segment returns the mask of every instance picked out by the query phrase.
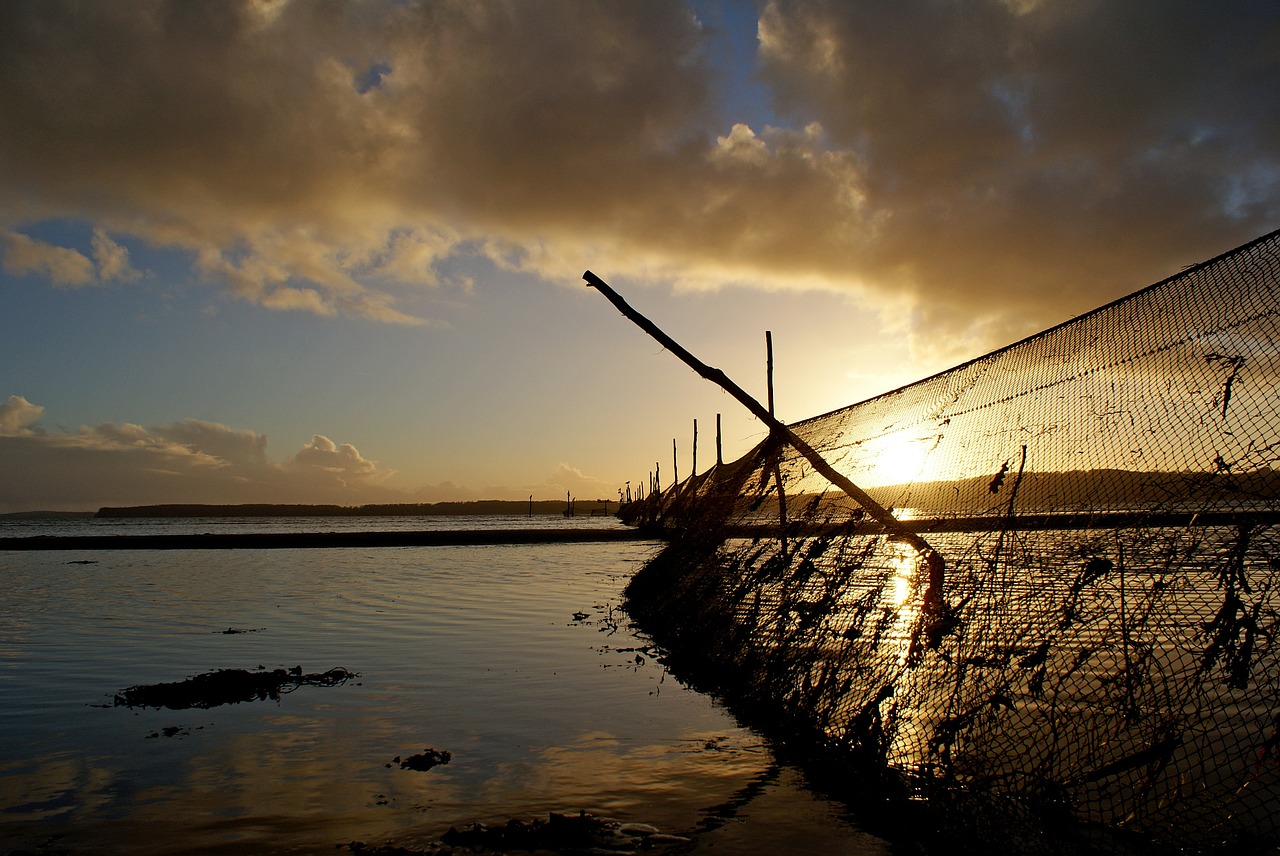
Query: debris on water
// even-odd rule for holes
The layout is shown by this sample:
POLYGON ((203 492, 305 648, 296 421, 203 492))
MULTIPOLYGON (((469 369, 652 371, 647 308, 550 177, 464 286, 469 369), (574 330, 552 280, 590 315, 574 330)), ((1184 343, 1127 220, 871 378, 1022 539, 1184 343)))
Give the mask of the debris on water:
POLYGON ((87 565, 96 564, 99 562, 96 560, 72 560, 65 563, 71 565, 87 565))
MULTIPOLYGON (((147 739, 154 739, 162 736, 168 738, 189 736, 192 729, 181 726, 169 726, 147 735, 147 739)), ((203 730, 204 726, 198 726, 193 730, 203 730)))
POLYGON ((663 836, 656 827, 640 823, 623 824, 597 817, 586 812, 574 816, 551 813, 547 821, 537 819, 527 822, 512 818, 505 826, 490 828, 482 824, 475 824, 463 830, 452 828, 441 838, 441 842, 449 846, 502 852, 513 850, 565 853, 630 852, 640 849, 650 849, 645 843, 659 837, 665 840, 660 843, 689 843, 689 839, 679 836, 663 836))
POLYGON ((225 630, 213 631, 215 634, 230 635, 253 633, 265 631, 266 628, 257 628, 241 629, 229 627, 225 630))
POLYGON ((120 691, 114 698, 114 706, 165 708, 173 709, 208 708, 247 701, 270 699, 278 701, 281 694, 290 692, 304 685, 325 687, 338 686, 360 675, 339 666, 322 673, 304 674, 300 665, 288 670, 281 668, 268 671, 260 667, 258 671, 231 669, 199 674, 183 681, 134 686, 120 691))
POLYGON ((572 617, 575 622, 581 622, 589 617, 588 613, 577 611, 573 613, 572 617))
POLYGON ((655 645, 648 645, 621 647, 601 646, 594 649, 600 654, 622 654, 627 656, 621 662, 601 664, 603 668, 624 667, 636 671, 650 660, 660 663, 664 663, 662 651, 655 645))
POLYGON ((401 769, 409 769, 417 771, 426 771, 436 766, 449 764, 452 756, 450 751, 444 750, 436 750, 432 748, 426 748, 422 753, 403 759, 398 755, 385 765, 388 769, 397 763, 401 769))
POLYGON ((693 841, 686 836, 664 833, 655 826, 637 822, 623 823, 580 811, 576 816, 551 812, 547 819, 520 820, 512 819, 502 826, 489 827, 482 823, 472 824, 461 830, 453 826, 438 841, 416 850, 394 845, 370 846, 360 842, 352 842, 346 847, 357 856, 449 856, 480 853, 502 853, 513 851, 565 854, 584 854, 665 853, 686 852, 693 841))
POLYGON ((362 842, 352 841, 345 846, 356 856, 422 856, 429 853, 434 853, 438 854, 442 852, 439 848, 433 850, 413 849, 392 845, 370 846, 362 842))
POLYGON ((1001 487, 1009 470, 1009 463, 1006 459, 998 473, 995 474, 988 485, 989 492, 993 494, 997 494, 1001 487))

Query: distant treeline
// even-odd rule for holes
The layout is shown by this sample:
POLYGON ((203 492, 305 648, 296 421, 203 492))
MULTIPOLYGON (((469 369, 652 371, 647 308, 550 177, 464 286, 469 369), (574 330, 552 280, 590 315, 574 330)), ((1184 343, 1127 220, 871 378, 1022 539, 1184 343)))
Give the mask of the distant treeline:
POLYGON ((974 513, 1003 509, 1016 486, 1016 506, 1019 513, 1105 507, 1148 507, 1157 508, 1240 505, 1276 502, 1280 497, 1280 473, 1270 468, 1245 472, 1142 472, 1115 470, 1099 470, 1055 472, 1027 472, 1020 481, 1015 472, 976 477, 955 482, 929 482, 891 488, 868 488, 868 492, 890 503, 897 502, 923 511, 964 510, 974 513))
MULTIPOLYGON (((564 500, 519 501, 481 500, 462 502, 383 504, 352 506, 296 504, 246 504, 224 505, 196 504, 171 504, 125 507, 102 507, 93 516, 97 518, 207 517, 345 517, 481 515, 564 515, 567 505, 564 500)), ((573 513, 578 516, 606 513, 617 509, 617 502, 604 500, 574 500, 573 513)))
MULTIPOLYGON (((887 508, 911 508, 915 515, 977 516, 1009 513, 1012 498, 1016 514, 1134 510, 1256 510, 1280 505, 1280 471, 1269 468, 1237 472, 1224 468, 1217 471, 1181 472, 1131 471, 1107 469, 1054 472, 1025 472, 1020 479, 1016 471, 1005 471, 953 481, 931 481, 864 488, 871 497, 887 508)), ((814 509, 829 509, 837 515, 857 506, 840 491, 830 490, 820 496, 812 494, 788 494, 788 506, 798 509, 815 502, 814 509)), ((661 511, 666 500, 653 494, 647 501, 623 507, 619 516, 630 523, 661 511)))

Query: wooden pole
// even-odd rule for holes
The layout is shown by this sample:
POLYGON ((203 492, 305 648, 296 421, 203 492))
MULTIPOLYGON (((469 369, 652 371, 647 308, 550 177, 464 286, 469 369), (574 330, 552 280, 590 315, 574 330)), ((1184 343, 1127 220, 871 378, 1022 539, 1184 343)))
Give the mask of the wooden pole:
POLYGON ((694 417, 693 424, 693 436, 692 459, 692 470, 691 477, 696 477, 697 471, 697 458, 698 436, 698 426, 697 419, 694 417))
POLYGON ((766 340, 767 362, 766 366, 767 378, 767 390, 768 412, 772 417, 775 413, 773 373, 773 347, 771 331, 765 331, 766 340))
POLYGON ((717 413, 716 418, 716 460, 717 466, 723 466, 722 453, 721 414, 717 413))
MULTIPOLYGON (((781 448, 779 448, 777 460, 774 467, 775 482, 778 493, 778 501, 781 549, 784 560, 788 554, 788 545, 786 536, 787 516, 786 498, 781 469, 781 448)), ((766 345, 766 371, 768 412, 771 418, 775 416, 774 386, 773 379, 773 347, 771 331, 765 331, 766 345)))
POLYGON ((673 456, 673 486, 679 485, 678 470, 677 447, 676 438, 673 438, 672 442, 673 456))
POLYGON ((937 613, 943 610, 942 591, 945 568, 944 560, 922 537, 900 522, 897 518, 844 475, 835 469, 813 448, 734 382, 720 369, 711 367, 701 361, 632 307, 605 282, 588 270, 582 275, 589 287, 596 288, 625 316, 674 354, 701 376, 717 384, 741 403, 773 432, 778 432, 824 477, 853 499, 888 532, 911 546, 924 556, 929 568, 929 583, 924 596, 925 607, 937 613))

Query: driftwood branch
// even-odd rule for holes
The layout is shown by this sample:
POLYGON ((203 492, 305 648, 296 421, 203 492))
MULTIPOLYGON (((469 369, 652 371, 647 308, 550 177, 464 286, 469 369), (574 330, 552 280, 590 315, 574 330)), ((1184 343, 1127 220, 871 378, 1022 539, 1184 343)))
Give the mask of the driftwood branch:
POLYGON ((924 596, 925 609, 936 614, 943 610, 942 589, 944 578, 944 563, 941 556, 918 534, 899 521, 893 514, 832 466, 805 441, 779 420, 764 406, 735 383, 722 370, 706 365, 631 306, 605 282, 588 270, 582 275, 587 284, 600 292, 625 316, 680 359, 702 377, 716 384, 735 398, 773 432, 777 433, 809 462, 815 470, 853 499, 890 534, 912 546, 925 558, 929 569, 929 580, 924 596))

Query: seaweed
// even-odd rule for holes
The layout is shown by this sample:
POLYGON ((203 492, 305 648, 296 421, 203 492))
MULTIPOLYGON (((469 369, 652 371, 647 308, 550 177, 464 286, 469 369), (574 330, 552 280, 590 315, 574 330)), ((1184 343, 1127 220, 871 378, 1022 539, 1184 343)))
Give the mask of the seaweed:
POLYGON ((436 766, 447 765, 452 757, 452 753, 446 750, 437 750, 433 748, 426 748, 422 753, 404 758, 397 756, 384 766, 389 768, 396 764, 402 769, 407 769, 417 771, 426 771, 436 766))
POLYGON ((339 666, 322 673, 303 673, 301 665, 289 669, 258 670, 228 669, 199 674, 182 681, 133 686, 114 694, 114 706, 164 708, 178 710, 194 708, 206 709, 223 705, 266 699, 279 700, 280 696, 304 685, 325 687, 338 686, 360 675, 339 666))

